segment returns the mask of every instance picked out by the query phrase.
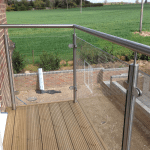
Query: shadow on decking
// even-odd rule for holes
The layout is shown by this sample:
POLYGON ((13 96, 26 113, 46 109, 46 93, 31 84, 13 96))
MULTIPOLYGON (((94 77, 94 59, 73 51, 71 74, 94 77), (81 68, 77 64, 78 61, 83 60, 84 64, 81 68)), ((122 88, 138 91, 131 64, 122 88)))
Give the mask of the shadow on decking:
POLYGON ((85 150, 89 149, 94 150, 102 150, 106 149, 106 148, 102 140, 96 133, 91 124, 87 119, 84 113, 80 107, 78 103, 73 103, 73 101, 67 101, 65 102, 49 103, 45 104, 31 105, 17 107, 16 111, 11 109, 12 108, 7 108, 8 116, 5 133, 3 147, 4 145, 4 150, 35 150, 58 150, 56 149, 63 150, 85 150))

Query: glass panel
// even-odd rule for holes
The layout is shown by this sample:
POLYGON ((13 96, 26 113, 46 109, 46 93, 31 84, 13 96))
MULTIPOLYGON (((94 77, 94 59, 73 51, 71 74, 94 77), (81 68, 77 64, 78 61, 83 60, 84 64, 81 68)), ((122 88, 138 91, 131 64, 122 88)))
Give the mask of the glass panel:
POLYGON ((149 136, 150 134, 150 61, 149 63, 150 57, 147 56, 142 54, 138 54, 137 60, 137 64, 139 64, 139 68, 138 81, 137 87, 142 91, 142 96, 137 98, 136 99, 135 107, 133 124, 132 135, 131 146, 131 150, 137 149, 138 150, 144 149, 145 150, 149 150, 150 148, 149 136))
POLYGON ((67 100, 73 100, 73 91, 68 88, 73 85, 73 51, 68 46, 69 43, 72 43, 73 40, 72 35, 67 35, 65 36, 60 34, 56 36, 51 34, 45 36, 45 34, 38 35, 21 37, 19 36, 10 36, 10 38, 15 44, 15 49, 12 56, 13 60, 13 65, 16 61, 16 64, 20 58, 17 52, 24 58, 25 66, 19 70, 17 70, 17 65, 14 68, 14 75, 15 91, 18 91, 16 97, 16 101, 17 105, 26 105, 38 103, 44 103, 56 101, 67 100), (42 68, 43 72, 44 86, 44 90, 42 94, 39 87, 40 82, 39 79, 38 68, 42 68))
POLYGON ((77 92, 78 100, 82 108, 89 119, 94 125, 98 133, 103 139, 109 150, 110 149, 121 149, 122 143, 122 135, 123 131, 124 115, 126 95, 126 91, 125 84, 127 80, 128 76, 128 64, 109 54, 105 51, 98 48, 78 37, 77 38, 77 87, 78 91, 77 92))

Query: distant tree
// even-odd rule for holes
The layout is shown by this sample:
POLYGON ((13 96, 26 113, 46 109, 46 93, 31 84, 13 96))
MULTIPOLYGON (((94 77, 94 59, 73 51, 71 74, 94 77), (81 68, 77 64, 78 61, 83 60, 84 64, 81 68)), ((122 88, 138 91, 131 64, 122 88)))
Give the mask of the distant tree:
POLYGON ((67 11, 68 9, 68 4, 69 0, 66 0, 67 6, 67 11))
POLYGON ((147 0, 145 0, 145 3, 147 3, 147 0))
POLYGON ((40 8, 44 5, 46 4, 42 1, 40 0, 35 0, 34 4, 36 8, 40 8))
POLYGON ((74 2, 78 5, 80 5, 80 0, 74 0, 74 2))
POLYGON ((43 2, 44 2, 46 7, 49 7, 50 5, 50 1, 48 0, 43 0, 43 2))
POLYGON ((137 1, 134 3, 138 4, 139 2, 139 0, 135 0, 137 1))
POLYGON ((107 2, 107 0, 104 0, 105 5, 107 2))

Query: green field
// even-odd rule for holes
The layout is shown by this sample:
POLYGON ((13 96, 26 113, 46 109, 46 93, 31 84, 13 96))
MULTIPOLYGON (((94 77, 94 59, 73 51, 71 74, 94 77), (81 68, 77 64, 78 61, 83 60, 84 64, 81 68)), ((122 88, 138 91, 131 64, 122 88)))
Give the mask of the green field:
MULTIPOLYGON (((46 10, 23 11, 9 12, 6 13, 7 17, 7 23, 10 24, 76 24, 96 30, 127 39, 148 45, 150 45, 150 37, 143 37, 138 34, 134 34, 135 31, 139 31, 140 16, 141 6, 140 4, 134 4, 130 5, 105 5, 102 7, 94 7, 84 8, 81 15, 79 8, 73 8, 68 10, 64 9, 46 10)), ((68 49, 68 44, 72 43, 72 39, 73 29, 9 29, 9 35, 11 40, 16 43, 16 50, 28 56, 28 61, 31 62, 32 50, 34 50, 37 62, 42 51, 53 51, 54 53, 58 53, 61 57, 61 59, 68 60, 72 60, 72 49, 68 49)), ((78 30, 76 30, 77 36, 81 38, 102 49, 107 46, 108 48, 108 53, 112 48, 113 44, 113 49, 112 54, 116 56, 121 55, 123 56, 128 55, 132 52, 125 48, 88 34, 78 30)), ((143 31, 150 31, 150 4, 144 4, 143 27, 143 31)))

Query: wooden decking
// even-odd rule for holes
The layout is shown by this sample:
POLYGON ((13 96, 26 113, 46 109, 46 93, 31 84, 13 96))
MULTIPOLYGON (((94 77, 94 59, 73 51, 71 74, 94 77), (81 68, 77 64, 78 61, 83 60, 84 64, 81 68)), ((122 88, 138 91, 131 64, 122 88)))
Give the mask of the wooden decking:
POLYGON ((78 103, 74 104, 72 101, 54 103, 24 106, 18 107, 15 111, 7 108, 8 116, 5 133, 3 146, 5 150, 90 150, 104 150, 106 149, 104 145, 102 140, 97 135, 91 124, 88 121, 78 103))

